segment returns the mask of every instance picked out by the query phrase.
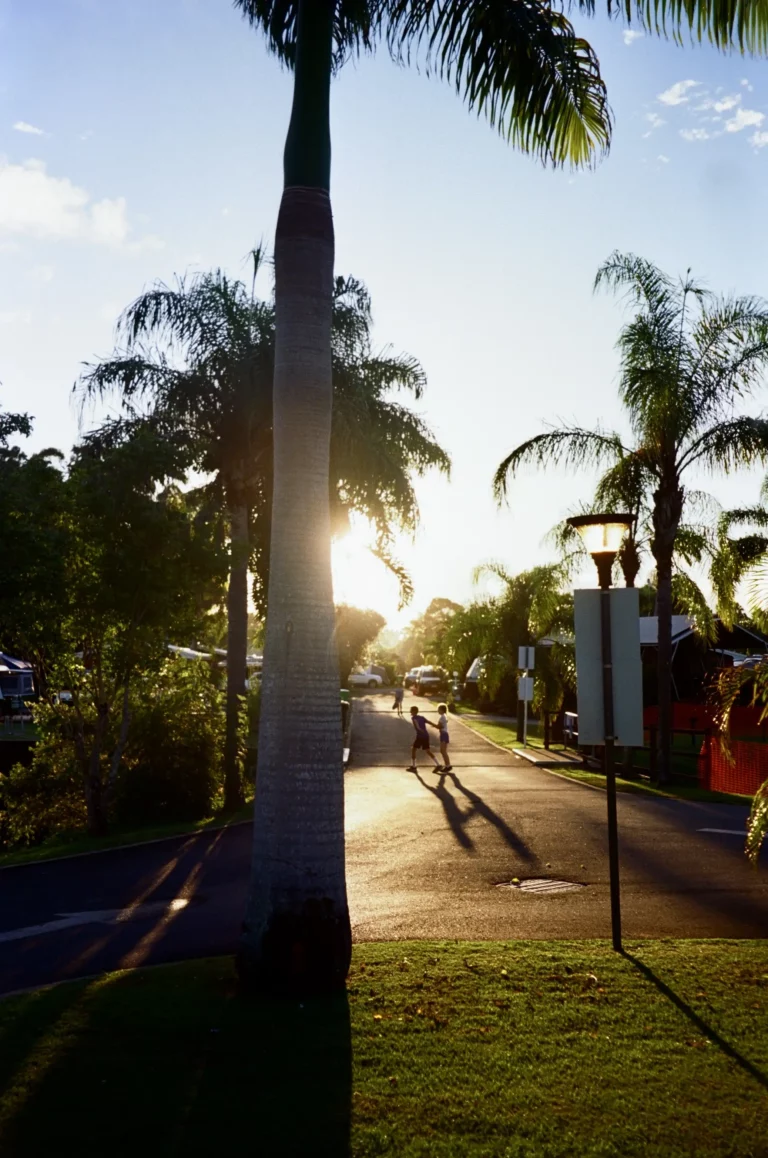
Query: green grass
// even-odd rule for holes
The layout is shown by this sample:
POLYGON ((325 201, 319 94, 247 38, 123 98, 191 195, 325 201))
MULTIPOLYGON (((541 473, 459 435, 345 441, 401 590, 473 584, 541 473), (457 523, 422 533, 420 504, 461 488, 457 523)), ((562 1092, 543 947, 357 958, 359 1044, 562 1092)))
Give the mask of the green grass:
MULTIPOLYGON (((695 785, 675 784, 663 787, 655 786, 640 780, 629 780, 617 775, 616 780, 618 791, 634 794, 701 802, 751 806, 753 798, 748 795, 730 794, 704 789, 695 785)), ((558 773, 576 781, 605 788, 605 776, 601 773, 579 768, 557 766, 558 773)))
POLYGON ((90 837, 84 830, 73 830, 55 835, 40 845, 11 852, 0 855, 0 867, 55 859, 176 836, 223 828, 251 818, 253 807, 252 802, 235 813, 225 817, 219 814, 194 822, 180 822, 139 828, 117 829, 103 837, 90 837))
POLYGON ((0 1002, 0 1153, 6 1158, 85 1152, 123 1156, 242 1154, 374 1158, 554 1158, 585 1155, 617 1158, 754 1157, 768 1154, 765 1125, 768 1094, 768 955, 764 942, 670 941, 633 944, 626 958, 613 953, 604 942, 483 944, 441 943, 366 944, 355 947, 348 997, 297 1001, 237 998, 230 959, 209 960, 103 977, 0 1002))
MULTIPOLYGON (((701 788, 694 782, 687 784, 675 783, 661 787, 654 786, 641 780, 627 779, 617 775, 617 789, 623 792, 675 799, 714 803, 745 804, 749 806, 752 802, 752 796, 724 793, 701 788)), ((474 719, 466 721, 468 725, 493 742, 511 750, 519 747, 516 737, 516 721, 505 723, 493 723, 474 719)), ((579 782, 605 788, 605 777, 599 772, 583 769, 568 762, 553 765, 559 773, 579 782)), ((529 734, 528 747, 543 747, 543 739, 529 734)), ((562 746, 553 745, 551 752, 566 751, 562 746)))

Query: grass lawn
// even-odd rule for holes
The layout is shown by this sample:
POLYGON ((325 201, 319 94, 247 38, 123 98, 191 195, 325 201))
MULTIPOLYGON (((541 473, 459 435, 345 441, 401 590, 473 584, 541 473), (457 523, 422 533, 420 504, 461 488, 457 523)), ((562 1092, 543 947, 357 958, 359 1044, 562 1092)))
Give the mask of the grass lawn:
POLYGON ((53 836, 40 845, 0 855, 0 867, 54 859, 180 835, 191 834, 224 827, 252 818, 253 806, 252 801, 236 813, 223 817, 219 814, 194 822, 180 822, 137 829, 117 829, 103 837, 90 837, 82 830, 74 830, 53 836))
MULTIPOLYGON (((752 796, 717 792, 701 788, 693 784, 674 784, 661 788, 642 781, 630 780, 617 776, 617 790, 626 793, 711 803, 735 804, 750 807, 753 800, 752 796)), ((564 775, 579 782, 586 783, 605 788, 605 777, 602 773, 573 767, 557 767, 558 774, 564 775)))
MULTIPOLYGON (((751 806, 752 796, 722 793, 701 788, 695 783, 674 783, 661 788, 640 780, 629 780, 617 775, 617 789, 623 792, 702 802, 739 804, 751 806)), ((510 724, 473 719, 465 722, 479 733, 500 746, 511 750, 520 747, 516 738, 516 722, 511 720, 510 724)), ((587 770, 569 763, 556 766, 559 773, 580 782, 605 788, 605 777, 599 772, 587 770)), ((529 736, 528 747, 543 747, 543 740, 534 736, 529 736)), ((555 752, 563 750, 561 746, 553 745, 551 750, 555 752)))
POLYGON ((304 1001, 245 1000, 236 996, 232 962, 222 958, 108 976, 0 1001, 0 1153, 7 1158, 86 1152, 121 1157, 231 1154, 430 1158, 551 1158, 576 1155, 673 1158, 685 1155, 755 1158, 768 1154, 768 953, 765 942, 667 941, 635 944, 623 958, 600 942, 363 944, 356 946, 347 997, 304 1001))

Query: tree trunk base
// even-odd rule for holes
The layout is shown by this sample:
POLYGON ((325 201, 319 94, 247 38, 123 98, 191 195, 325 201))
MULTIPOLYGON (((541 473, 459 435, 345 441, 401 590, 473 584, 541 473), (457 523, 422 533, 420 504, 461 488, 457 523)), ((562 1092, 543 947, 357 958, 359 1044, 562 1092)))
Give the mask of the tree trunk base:
POLYGON ((240 991, 247 994, 270 994, 286 996, 305 996, 338 992, 344 990, 351 960, 351 933, 348 909, 340 912, 329 899, 306 900, 301 912, 286 911, 273 913, 267 927, 254 936, 245 924, 236 960, 240 991))

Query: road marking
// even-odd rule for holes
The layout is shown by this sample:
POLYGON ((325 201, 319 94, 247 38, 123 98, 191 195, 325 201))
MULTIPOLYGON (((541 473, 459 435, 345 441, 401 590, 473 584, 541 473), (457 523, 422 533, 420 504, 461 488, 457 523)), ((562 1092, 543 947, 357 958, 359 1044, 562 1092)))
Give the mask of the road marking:
POLYGON ((58 919, 34 926, 0 932, 0 943, 10 942, 91 923, 110 924, 117 924, 153 916, 170 914, 185 908, 189 902, 187 898, 177 898, 169 902, 156 902, 115 910, 92 911, 60 914, 58 919))
POLYGON ((698 832, 718 834, 733 835, 746 836, 746 831, 743 829, 736 830, 706 827, 697 829, 698 832))

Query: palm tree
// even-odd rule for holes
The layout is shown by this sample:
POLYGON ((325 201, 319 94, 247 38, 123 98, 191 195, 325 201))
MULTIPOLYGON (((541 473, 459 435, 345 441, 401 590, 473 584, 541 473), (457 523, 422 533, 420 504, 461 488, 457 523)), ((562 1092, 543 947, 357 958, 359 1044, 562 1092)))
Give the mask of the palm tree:
POLYGON ((681 543, 681 525, 687 490, 685 479, 692 469, 732 471, 768 458, 768 423, 764 418, 736 415, 736 405, 757 388, 768 360, 768 307, 756 298, 716 298, 689 275, 677 283, 650 263, 636 256, 614 253, 599 270, 594 285, 627 290, 636 314, 622 329, 618 343, 621 359, 620 397, 632 430, 635 445, 626 448, 617 434, 562 427, 541 434, 515 448, 498 466, 493 485, 498 502, 506 497, 508 479, 525 463, 559 463, 584 468, 618 461, 642 472, 650 498, 652 535, 650 545, 656 565, 658 633, 659 779, 668 779, 671 741, 671 628, 674 554, 681 543))
POLYGON ((573 613, 573 598, 563 590, 568 573, 558 564, 540 565, 515 575, 510 574, 500 563, 486 563, 476 569, 475 576, 490 575, 503 583, 502 593, 492 601, 493 611, 488 617, 482 639, 481 653, 485 655, 485 682, 491 694, 495 694, 503 677, 518 672, 518 647, 533 646, 548 638, 548 646, 538 648, 534 678, 534 709, 540 708, 548 712, 557 711, 561 705, 565 687, 574 684, 573 613))
MULTIPOLYGON (((264 653, 270 674, 264 681, 259 777, 262 788, 255 818, 253 878, 239 960, 244 984, 332 988, 344 984, 351 948, 344 867, 342 771, 332 636, 333 616, 326 489, 331 421, 331 314, 334 237, 330 198, 330 81, 346 57, 385 39, 393 55, 402 61, 426 42, 430 66, 460 91, 469 107, 483 113, 511 143, 548 163, 584 165, 609 146, 611 123, 605 88, 594 52, 558 8, 549 4, 485 0, 234 0, 247 19, 265 34, 271 50, 294 71, 293 102, 284 155, 284 186, 275 239, 277 330, 275 381, 275 494, 272 521, 270 616, 264 653), (293 725, 291 707, 299 697, 306 726, 299 732, 293 725), (302 672, 294 670, 297 651, 302 657, 302 672)), ((689 29, 719 45, 763 49, 768 24, 763 13, 735 21, 729 10, 698 3, 671 7, 663 0, 626 1, 624 11, 661 36, 689 29)), ((593 0, 579 0, 579 10, 592 14, 593 0)))
MULTIPOLYGON (((173 288, 160 284, 136 300, 123 314, 117 328, 125 347, 116 357, 87 368, 78 387, 85 396, 118 392, 130 417, 187 439, 190 465, 212 478, 201 490, 208 518, 223 510, 231 549, 227 600, 227 682, 224 769, 225 809, 233 811, 244 802, 239 756, 239 726, 247 672, 248 606, 248 571, 252 569, 254 603, 264 611, 269 572, 269 521, 272 497, 272 381, 275 351, 274 304, 260 300, 243 285, 218 270, 179 280, 173 288), (143 403, 150 403, 150 415, 136 418, 143 403)), ((333 297, 332 350, 334 393, 330 496, 335 528, 344 531, 352 511, 362 514, 376 529, 376 552, 399 577, 403 599, 409 595, 409 578, 392 554, 393 528, 414 530, 419 516, 412 477, 434 467, 447 473, 451 463, 422 418, 392 398, 393 391, 404 390, 419 400, 427 380, 421 367, 412 356, 373 351, 371 301, 366 287, 356 279, 336 278, 333 297)), ((254 283, 265 258, 258 250, 254 255, 254 283)))
MULTIPOLYGON (((156 428, 186 432, 190 450, 190 465, 212 477, 206 493, 209 516, 224 508, 230 547, 229 577, 227 593, 227 678, 224 777, 225 810, 234 811, 244 802, 238 757, 238 728, 246 680, 248 568, 253 556, 264 552, 251 543, 250 527, 254 519, 268 517, 268 480, 271 470, 272 381, 274 358, 274 313, 271 305, 260 301, 239 282, 219 270, 177 280, 173 288, 160 283, 134 301, 119 318, 117 333, 124 346, 113 358, 88 367, 78 386, 84 397, 116 391, 134 421, 144 403, 151 403, 151 421, 156 428)), ((264 257, 258 252, 254 260, 255 274, 264 257)))

